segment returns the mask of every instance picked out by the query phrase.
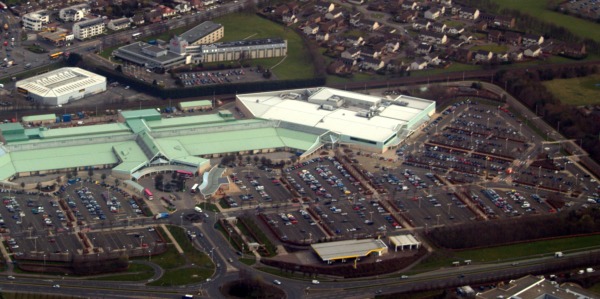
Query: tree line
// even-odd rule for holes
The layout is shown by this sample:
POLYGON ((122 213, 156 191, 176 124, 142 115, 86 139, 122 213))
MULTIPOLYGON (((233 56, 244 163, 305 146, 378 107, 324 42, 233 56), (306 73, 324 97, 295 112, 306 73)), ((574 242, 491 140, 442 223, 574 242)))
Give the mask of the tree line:
POLYGON ((600 233, 600 208, 595 208, 576 210, 555 214, 531 217, 516 218, 494 221, 468 223, 452 226, 439 227, 430 231, 429 238, 438 246, 450 249, 463 249, 492 246, 529 241, 539 239, 561 237, 580 234, 600 233), (484 231, 493 233, 482 234, 484 231))

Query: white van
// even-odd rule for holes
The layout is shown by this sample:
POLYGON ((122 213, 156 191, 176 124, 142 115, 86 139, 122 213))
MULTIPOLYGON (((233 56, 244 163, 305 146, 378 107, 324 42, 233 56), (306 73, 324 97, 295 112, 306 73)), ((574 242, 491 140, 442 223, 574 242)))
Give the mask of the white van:
POLYGON ((200 213, 202 213, 203 212, 201 208, 197 206, 193 209, 197 212, 200 213))

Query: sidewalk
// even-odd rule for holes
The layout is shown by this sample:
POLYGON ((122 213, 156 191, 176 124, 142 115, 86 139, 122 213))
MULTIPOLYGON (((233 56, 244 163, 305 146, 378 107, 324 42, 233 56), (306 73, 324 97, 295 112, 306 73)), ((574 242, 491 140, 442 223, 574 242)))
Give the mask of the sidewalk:
POLYGON ((167 228, 165 224, 163 224, 159 225, 163 228, 167 236, 171 241, 175 247, 177 251, 181 254, 185 253, 184 252, 178 243, 174 238, 170 232, 167 228))

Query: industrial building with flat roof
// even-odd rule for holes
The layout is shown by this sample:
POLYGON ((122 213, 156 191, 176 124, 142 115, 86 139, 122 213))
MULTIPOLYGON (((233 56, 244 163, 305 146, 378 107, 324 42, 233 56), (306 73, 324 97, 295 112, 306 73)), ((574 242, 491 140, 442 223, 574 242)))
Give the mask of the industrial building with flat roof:
POLYGON ((197 45, 214 43, 223 38, 224 34, 224 27, 220 24, 215 23, 211 21, 206 21, 202 23, 183 33, 179 37, 186 40, 189 45, 197 45))
POLYGON ((199 172, 206 171, 210 166, 210 158, 230 154, 252 154, 279 151, 309 151, 320 147, 320 135, 312 131, 305 131, 287 127, 282 122, 265 120, 236 120, 225 113, 171 118, 164 118, 154 109, 120 112, 118 123, 50 129, 44 127, 32 128, 25 128, 19 123, 0 124, 1 141, 0 150, 0 180, 8 180, 18 177, 55 173, 92 168, 99 169, 112 169, 112 175, 124 179, 138 178, 157 171, 184 170, 199 172))
POLYGON ((186 56, 175 53, 167 49, 163 48, 143 42, 135 42, 128 45, 123 46, 112 52, 112 55, 117 58, 150 68, 160 67, 161 68, 168 68, 186 63, 186 56))
POLYGON ((435 102, 419 98, 401 95, 394 97, 379 97, 325 87, 236 95, 236 107, 246 115, 264 119, 279 120, 294 124, 322 129, 329 132, 327 142, 334 144, 339 143, 370 151, 383 152, 400 144, 417 129, 428 121, 435 111, 435 102))
POLYGON ((16 83, 16 87, 19 92, 24 94, 31 99, 37 102, 49 105, 61 105, 66 103, 84 98, 86 96, 106 91, 106 78, 88 71, 78 68, 70 67, 66 67, 21 80, 16 83))
POLYGON ((322 259, 320 260, 330 263, 336 261, 344 261, 350 259, 356 259, 366 257, 372 254, 376 254, 379 256, 387 252, 388 248, 384 241, 377 239, 362 239, 360 240, 348 240, 342 241, 311 244, 311 247, 316 254, 322 259))
POLYGON ((242 56, 247 59, 257 59, 287 56, 287 40, 279 38, 270 38, 268 39, 264 39, 246 40, 226 42, 216 43, 201 46, 201 62, 216 62, 237 60, 241 58, 242 56))

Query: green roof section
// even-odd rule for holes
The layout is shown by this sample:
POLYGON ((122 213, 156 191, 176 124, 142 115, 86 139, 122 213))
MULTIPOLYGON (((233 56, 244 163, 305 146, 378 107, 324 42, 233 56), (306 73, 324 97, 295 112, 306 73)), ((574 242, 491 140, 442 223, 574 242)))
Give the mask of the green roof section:
POLYGON ((147 121, 147 125, 153 130, 176 129, 187 126, 194 126, 196 127, 200 125, 215 123, 221 123, 225 121, 224 118, 216 114, 209 114, 205 115, 201 115, 181 117, 161 119, 159 120, 147 121))
POLYGON ((136 143, 139 145, 148 159, 151 159, 161 152, 160 151, 160 150, 155 142, 154 138, 146 131, 142 131, 144 132, 139 133, 137 139, 135 140, 140 142, 136 143))
POLYGON ((179 104, 182 109, 187 109, 196 107, 201 106, 208 106, 212 107, 212 102, 209 100, 199 100, 195 101, 190 101, 180 102, 179 104))
POLYGON ((56 115, 54 114, 43 114, 41 115, 36 115, 26 116, 22 117, 22 121, 25 122, 29 122, 48 121, 56 121, 56 115))
POLYGON ((24 134, 24 130, 25 130, 21 123, 3 123, 1 124, 0 125, 0 130, 3 135, 17 135, 24 134))
POLYGON ((279 128, 275 128, 276 131, 279 137, 286 146, 292 148, 296 149, 307 150, 311 148, 316 144, 320 143, 319 136, 313 134, 296 131, 294 131, 287 129, 279 128))
POLYGON ((40 129, 40 137, 44 139, 64 138, 83 137, 88 137, 100 134, 109 134, 113 135, 119 133, 130 133, 131 131, 129 127, 125 124, 121 123, 112 123, 110 124, 103 124, 86 126, 82 126, 63 128, 49 129, 45 130, 45 128, 40 129))
POLYGON ((50 170, 97 165, 115 164, 119 162, 113 151, 113 144, 109 143, 95 143, 76 146, 69 146, 16 151, 10 153, 16 172, 26 172, 50 170))
POLYGON ((147 125, 144 119, 128 119, 127 118, 126 123, 128 126, 133 132, 135 134, 139 133, 143 131, 149 131, 150 129, 147 125))
POLYGON ((161 114, 155 109, 143 109, 139 110, 121 111, 120 112, 121 116, 126 120, 133 119, 143 119, 147 121, 152 120, 160 120, 161 118, 161 114))
POLYGON ((10 155, 3 150, 0 150, 0 180, 5 180, 9 178, 14 175, 16 171, 12 163, 12 160, 10 155))

